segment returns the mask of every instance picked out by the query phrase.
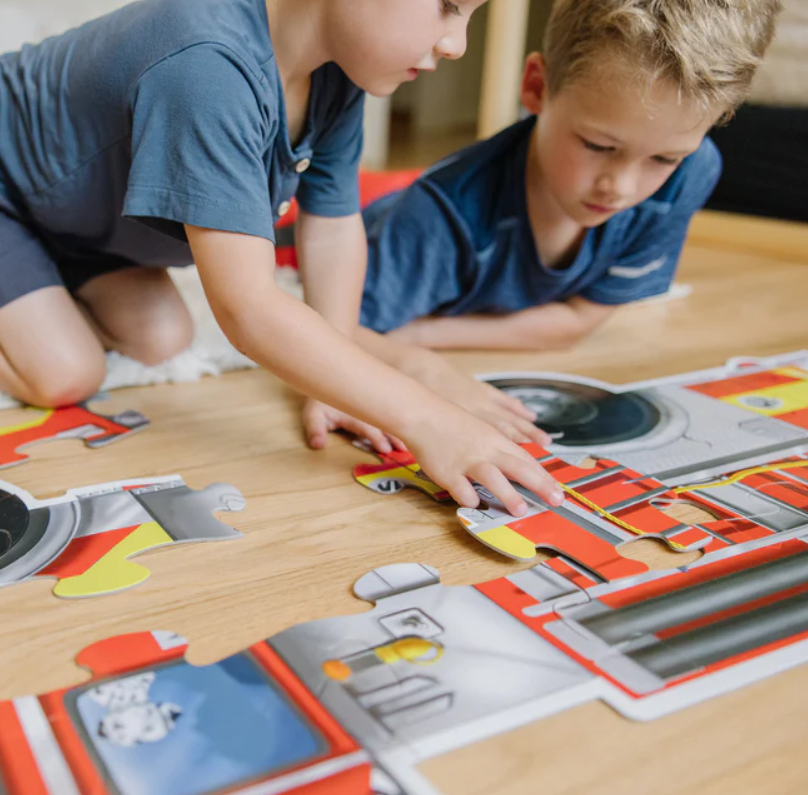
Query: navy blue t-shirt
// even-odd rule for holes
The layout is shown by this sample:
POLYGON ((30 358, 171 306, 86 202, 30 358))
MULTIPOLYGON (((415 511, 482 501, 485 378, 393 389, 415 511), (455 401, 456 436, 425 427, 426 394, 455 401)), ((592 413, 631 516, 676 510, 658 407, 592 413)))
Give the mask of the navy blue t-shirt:
POLYGON ((0 209, 34 228, 59 256, 79 258, 89 254, 111 254, 144 265, 188 264, 190 257, 183 223, 274 239, 273 225, 295 193, 306 212, 335 218, 359 212, 358 165, 362 144, 363 94, 333 62, 313 73, 308 115, 300 142, 289 141, 282 86, 270 36, 265 0, 142 0, 42 43, 0 57, 0 209))
POLYGON ((657 194, 633 208, 618 213, 601 226, 589 230, 574 261, 564 269, 548 269, 541 263, 528 217, 525 178, 529 145, 536 118, 532 117, 437 164, 406 190, 381 198, 364 211, 370 255, 361 316, 362 325, 384 333, 420 317, 471 314, 505 314, 578 296, 600 304, 618 305, 665 292, 672 280, 692 215, 705 204, 720 175, 721 160, 715 145, 706 138, 698 151, 684 160, 657 194))

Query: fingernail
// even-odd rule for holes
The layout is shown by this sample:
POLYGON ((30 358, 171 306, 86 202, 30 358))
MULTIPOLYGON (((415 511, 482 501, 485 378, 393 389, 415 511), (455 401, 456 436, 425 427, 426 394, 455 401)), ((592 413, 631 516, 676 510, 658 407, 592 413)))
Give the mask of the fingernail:
POLYGON ((514 516, 519 517, 523 517, 527 512, 527 506, 524 502, 517 507, 513 513, 514 516))
POLYGON ((566 497, 564 491, 561 489, 556 489, 551 493, 550 497, 550 501, 551 505, 557 507, 561 505, 565 502, 566 497))

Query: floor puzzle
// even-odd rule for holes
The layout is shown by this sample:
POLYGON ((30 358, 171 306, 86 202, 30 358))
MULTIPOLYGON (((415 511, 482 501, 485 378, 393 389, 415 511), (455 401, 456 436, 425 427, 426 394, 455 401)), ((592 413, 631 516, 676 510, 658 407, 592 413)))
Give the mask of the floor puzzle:
MULTIPOLYGON (((355 584, 355 595, 375 605, 369 612, 301 624, 213 666, 194 668, 185 662, 186 641, 169 633, 143 633, 105 641, 82 652, 77 661, 93 673, 93 681, 76 688, 0 704, 0 790, 6 795, 279 795, 434 795, 436 791, 417 769, 422 761, 587 702, 600 699, 630 719, 646 720, 660 717, 808 662, 808 435, 799 424, 808 376, 806 354, 795 354, 633 387, 629 402, 642 407, 641 397, 673 413, 698 394, 679 434, 663 436, 656 457, 644 446, 610 450, 592 466, 583 456, 600 452, 569 443, 544 453, 582 499, 555 516, 561 530, 513 529, 562 553, 532 568, 476 586, 444 587, 435 568, 416 564, 391 565, 368 573, 355 584), (704 553, 695 563, 659 572, 620 557, 617 547, 637 534, 625 526, 663 537, 680 549, 700 545, 704 553), (714 519, 693 527, 672 527, 658 500, 699 501, 714 519), (717 403, 742 410, 727 413, 717 403)), ((382 465, 420 480, 416 464, 396 455, 382 465)), ((593 417, 590 410, 562 406, 568 417, 593 417)), ((661 434, 658 419, 643 426, 661 434)))
POLYGON ((87 447, 97 448, 118 440, 148 427, 150 421, 138 411, 128 410, 109 417, 91 410, 86 403, 57 409, 28 409, 30 419, 12 426, 0 427, 0 468, 13 466, 28 460, 28 455, 20 451, 22 447, 51 440, 72 438, 83 439, 87 447))
POLYGON ((373 571, 355 584, 356 595, 376 604, 371 612, 300 625, 212 666, 197 668, 184 661, 186 640, 166 632, 142 633, 106 640, 83 651, 77 662, 93 672, 93 681, 71 689, 0 703, 0 774, 6 795, 279 795, 435 795, 436 791, 417 771, 422 761, 598 698, 630 718, 654 719, 808 661, 808 548, 804 536, 789 532, 781 539, 765 538, 711 553, 689 568, 650 573, 606 584, 584 586, 543 564, 524 572, 477 586, 444 587, 434 568, 404 563, 373 571))
MULTIPOLYGON (((802 495, 808 473, 808 353, 800 352, 764 360, 738 359, 712 370, 619 387, 581 378, 548 374, 513 373, 488 376, 487 380, 536 410, 539 424, 556 440, 547 450, 534 445, 525 446, 562 485, 568 495, 565 505, 552 509, 531 493, 521 490, 530 510, 521 520, 510 516, 491 494, 477 486, 483 504, 476 510, 458 509, 458 519, 470 534, 496 551, 519 560, 533 560, 539 547, 561 554, 560 567, 572 561, 594 580, 608 581, 646 571, 645 565, 622 557, 616 549, 640 536, 658 537, 674 551, 715 550, 766 535, 779 533, 803 522, 808 503, 802 495), (692 527, 672 519, 665 508, 686 503, 715 517, 692 527)), ((355 467, 355 478, 368 488, 387 495, 412 486, 441 501, 452 501, 403 453, 397 460, 355 467)))
POLYGON ((242 495, 232 485, 214 484, 201 491, 191 490, 179 476, 124 481, 71 490, 65 496, 40 502, 20 488, 0 481, 0 587, 35 577, 56 578, 53 594, 66 598, 86 597, 112 593, 135 586, 149 577, 149 570, 129 559, 148 550, 176 543, 223 540, 240 537, 241 533, 216 519, 212 512, 241 510, 245 504, 242 495))

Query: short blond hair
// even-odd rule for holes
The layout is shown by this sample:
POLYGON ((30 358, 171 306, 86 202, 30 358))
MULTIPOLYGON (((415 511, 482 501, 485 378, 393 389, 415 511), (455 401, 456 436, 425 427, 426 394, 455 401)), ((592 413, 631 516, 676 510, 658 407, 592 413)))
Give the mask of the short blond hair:
POLYGON ((549 89, 552 94, 572 82, 603 69, 605 59, 620 59, 635 74, 651 83, 661 79, 674 83, 682 96, 706 109, 720 111, 727 119, 747 95, 754 75, 774 35, 776 19, 781 9, 781 0, 555 0, 546 34, 544 54, 547 67, 549 89))

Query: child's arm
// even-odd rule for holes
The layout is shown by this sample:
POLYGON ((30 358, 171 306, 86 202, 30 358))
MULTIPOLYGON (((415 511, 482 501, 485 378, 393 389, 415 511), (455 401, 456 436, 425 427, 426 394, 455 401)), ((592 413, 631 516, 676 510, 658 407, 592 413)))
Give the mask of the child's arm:
MULTIPOLYGON (((296 242, 300 271, 307 303, 345 335, 354 338, 363 349, 382 361, 417 380, 442 397, 458 405, 497 428, 512 441, 548 444, 547 436, 532 424, 536 416, 521 403, 453 368, 439 356, 420 347, 401 344, 358 326, 358 318, 367 260, 367 243, 364 224, 360 215, 341 218, 324 218, 301 212, 297 223, 296 242)), ((367 438, 382 452, 388 452, 391 444, 378 429, 361 422, 318 401, 309 401, 304 410, 304 424, 308 442, 314 447, 324 446, 328 431, 340 427, 367 438)))
POLYGON ((551 441, 550 437, 534 425, 536 414, 517 399, 486 383, 480 381, 453 367, 440 355, 424 347, 404 343, 366 328, 360 328, 357 335, 357 341, 363 349, 423 384, 435 393, 457 405, 496 428, 503 434, 516 443, 534 442, 546 447, 551 441))
MULTIPOLYGON (((300 275, 306 302, 333 326, 349 338, 354 338, 358 327, 359 312, 367 262, 367 244, 364 224, 360 214, 343 217, 330 218, 312 215, 301 210, 296 223, 295 236, 300 275)), ((307 442, 313 448, 318 449, 326 446, 329 432, 339 429, 343 429, 369 440, 376 450, 383 453, 390 452, 395 442, 378 429, 318 400, 308 398, 303 410, 303 424, 307 442)))
POLYGON ((345 335, 353 337, 358 326, 363 286, 367 267, 367 240, 361 213, 345 217, 328 218, 311 215, 301 210, 296 223, 295 244, 306 303, 345 335))
POLYGON ((394 340, 436 349, 483 349, 545 351, 569 349, 586 337, 612 314, 617 307, 594 303, 578 296, 564 302, 556 302, 506 315, 472 315, 453 317, 424 317, 389 333, 394 340))
POLYGON ((522 516, 527 507, 509 480, 515 480, 556 506, 565 499, 560 487, 529 454, 490 426, 365 352, 311 308, 281 291, 274 283, 275 246, 264 238, 186 226, 186 231, 210 305, 223 331, 239 350, 301 391, 404 440, 432 479, 450 492, 460 505, 475 507, 480 501, 469 480, 475 480, 496 495, 510 512, 522 516))

